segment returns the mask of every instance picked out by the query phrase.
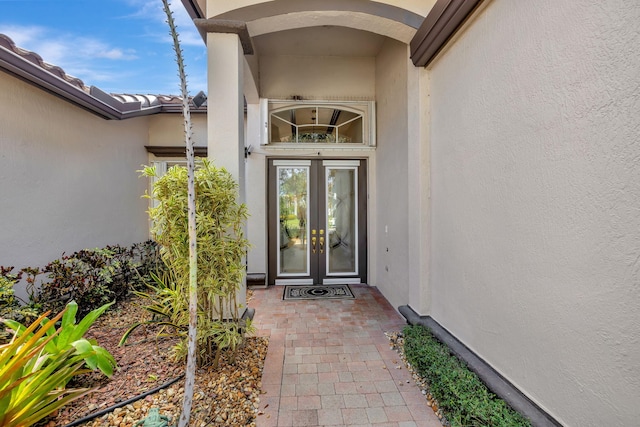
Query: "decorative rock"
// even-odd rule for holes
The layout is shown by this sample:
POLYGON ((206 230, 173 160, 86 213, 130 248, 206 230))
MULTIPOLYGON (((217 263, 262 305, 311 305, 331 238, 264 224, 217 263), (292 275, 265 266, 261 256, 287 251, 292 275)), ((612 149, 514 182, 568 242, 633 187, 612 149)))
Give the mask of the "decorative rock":
MULTIPOLYGON (((149 327, 147 333, 141 327, 131 337, 126 347, 117 347, 119 339, 132 323, 146 317, 146 313, 137 310, 133 305, 114 316, 105 316, 100 318, 89 332, 90 337, 95 339, 112 353, 121 368, 107 382, 93 373, 82 383, 82 387, 99 387, 100 392, 93 392, 85 398, 66 405, 55 419, 46 420, 48 427, 65 425, 98 410, 107 408, 117 402, 125 401, 182 374, 184 370, 184 364, 173 364, 168 359, 168 349, 175 341, 165 339, 155 340, 156 331, 149 327), (153 377, 156 381, 148 381, 153 377)), ((261 389, 261 375, 268 344, 268 337, 248 337, 246 345, 238 349, 235 364, 230 364, 227 356, 223 354, 219 368, 204 367, 197 370, 190 426, 255 426, 259 396, 264 393, 261 389)), ((184 395, 184 382, 180 381, 168 388, 134 402, 83 425, 82 427, 132 427, 136 422, 145 418, 151 406, 159 408, 161 415, 170 417, 170 425, 177 424, 184 395)))

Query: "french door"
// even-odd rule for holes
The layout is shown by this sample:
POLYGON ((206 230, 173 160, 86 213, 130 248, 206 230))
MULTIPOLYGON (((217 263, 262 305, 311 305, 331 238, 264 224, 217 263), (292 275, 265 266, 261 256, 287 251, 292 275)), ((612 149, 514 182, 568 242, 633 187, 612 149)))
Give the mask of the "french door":
POLYGON ((269 284, 317 284, 366 283, 367 260, 366 217, 366 160, 294 159, 270 159, 268 170, 269 192, 268 197, 269 217, 269 284))

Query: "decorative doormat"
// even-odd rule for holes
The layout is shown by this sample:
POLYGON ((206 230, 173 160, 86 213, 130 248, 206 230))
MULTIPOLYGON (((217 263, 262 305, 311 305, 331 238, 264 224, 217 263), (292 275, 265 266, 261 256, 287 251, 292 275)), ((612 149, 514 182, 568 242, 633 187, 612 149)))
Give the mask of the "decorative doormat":
POLYGON ((348 285, 314 285, 310 286, 290 285, 286 285, 284 291, 283 300, 300 300, 323 299, 351 299, 355 298, 351 290, 348 285))

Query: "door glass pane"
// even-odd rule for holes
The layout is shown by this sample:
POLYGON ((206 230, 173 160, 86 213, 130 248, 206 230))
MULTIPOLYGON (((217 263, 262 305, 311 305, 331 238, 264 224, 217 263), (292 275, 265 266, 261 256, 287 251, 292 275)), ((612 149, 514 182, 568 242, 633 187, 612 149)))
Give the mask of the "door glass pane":
POLYGON ((333 169, 327 168, 327 233, 328 237, 327 248, 327 256, 328 274, 357 273, 357 234, 356 221, 357 215, 356 170, 352 168, 339 168, 333 169))
POLYGON ((279 198, 278 215, 279 219, 278 232, 279 255, 278 266, 280 275, 292 275, 309 274, 309 259, 307 247, 308 237, 307 231, 308 203, 309 167, 291 167, 278 167, 278 192, 279 198))

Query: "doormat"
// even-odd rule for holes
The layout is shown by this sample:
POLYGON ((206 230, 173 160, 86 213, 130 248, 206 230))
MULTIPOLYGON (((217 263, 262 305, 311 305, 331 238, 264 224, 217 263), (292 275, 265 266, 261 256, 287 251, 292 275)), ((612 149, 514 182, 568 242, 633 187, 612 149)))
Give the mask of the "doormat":
POLYGON ((316 285, 310 286, 286 285, 284 291, 283 300, 300 300, 323 299, 354 299, 355 297, 348 285, 316 285))

